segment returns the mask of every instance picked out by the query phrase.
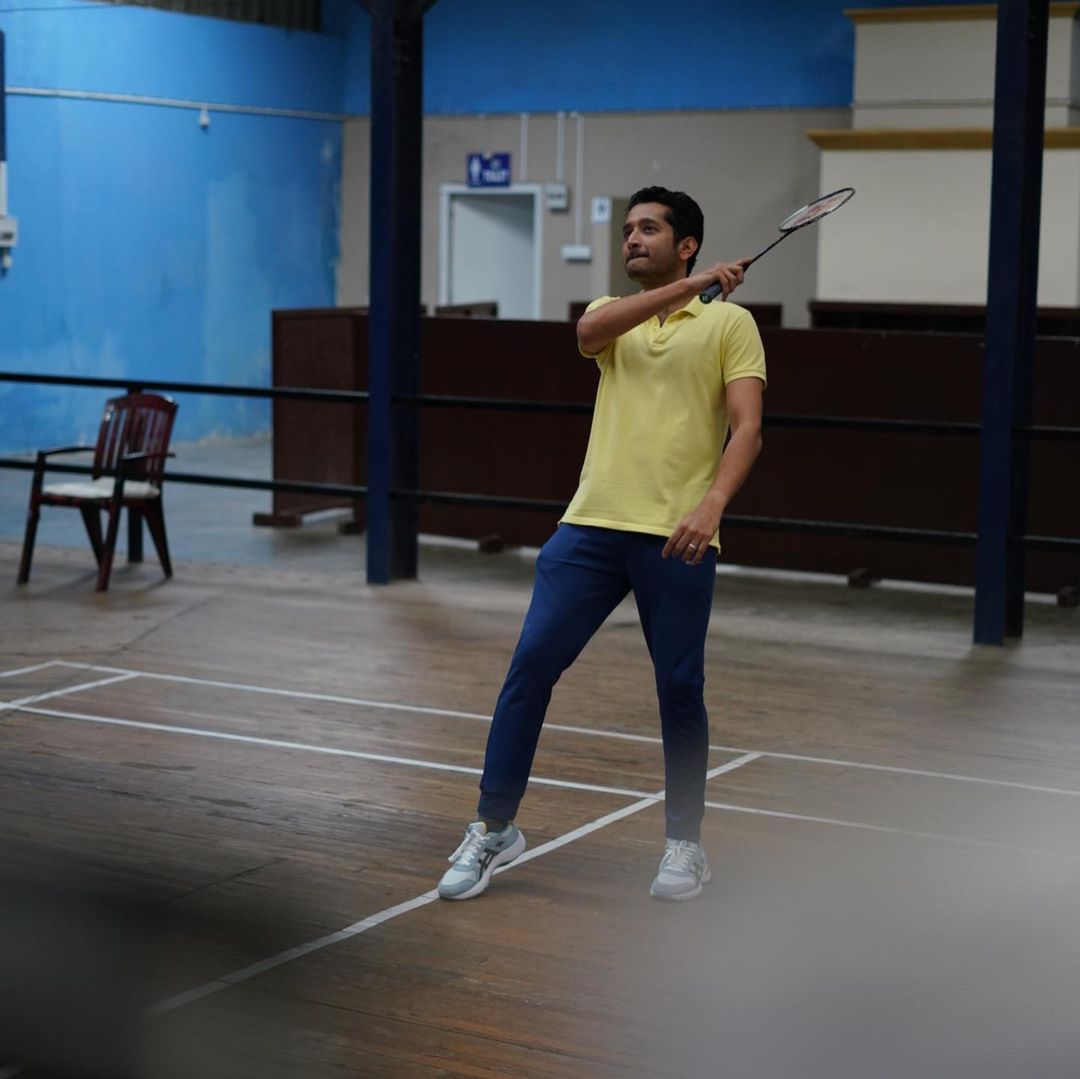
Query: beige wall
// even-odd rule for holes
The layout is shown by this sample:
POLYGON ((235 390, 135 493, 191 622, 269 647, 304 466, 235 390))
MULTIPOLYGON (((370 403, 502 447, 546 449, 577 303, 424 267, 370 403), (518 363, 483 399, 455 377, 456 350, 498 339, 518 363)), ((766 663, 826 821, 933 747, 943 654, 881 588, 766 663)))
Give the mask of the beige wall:
MULTIPOLYGON (((822 184, 853 184, 860 193, 833 220, 819 247, 818 298, 825 300, 982 304, 986 302, 990 211, 991 155, 989 150, 828 151, 822 155, 822 184)), ((1080 295, 1080 150, 1060 149, 1044 153, 1038 303, 1047 306, 1078 306, 1080 295)))
MULTIPOLYGON (((865 146, 828 150, 821 154, 821 187, 855 185, 860 194, 826 232, 823 227, 818 248, 817 298, 828 300, 985 304, 987 296, 992 152, 988 149, 884 149, 865 146)), ((877 10, 864 21, 857 16, 854 128, 906 128, 913 137, 926 128, 972 127, 984 129, 989 142, 995 74, 996 24, 994 17, 945 19, 931 8, 915 17, 916 8, 895 14, 877 10)), ((1038 295, 1040 306, 1080 305, 1080 149, 1054 148, 1044 153, 1038 295)), ((1070 15, 1049 19, 1046 124, 1065 127, 1076 121, 1080 80, 1080 21, 1070 15)))
MULTIPOLYGON (((997 22, 991 17, 983 19, 884 21, 856 22, 856 41, 853 127, 903 127, 992 126, 997 22)), ((1065 126, 1076 122, 1080 106, 1077 96, 1077 59, 1080 54, 1080 21, 1072 17, 1056 17, 1049 19, 1046 92, 1046 126, 1065 126)))
MULTIPOLYGON (((590 203, 593 196, 626 196, 639 187, 654 183, 689 191, 701 203, 707 223, 702 259, 715 261, 756 253, 776 236, 776 225, 793 210, 819 194, 819 150, 804 136, 807 129, 849 126, 849 109, 604 114, 583 117, 584 189, 576 190, 578 121, 572 114, 564 117, 563 179, 570 187, 570 211, 544 211, 542 313, 545 319, 566 319, 569 302, 590 299, 609 288, 609 248, 612 226, 590 225, 590 203), (575 200, 581 200, 581 241, 593 247, 592 263, 565 263, 560 248, 578 241, 575 200)), ((531 114, 524 126, 520 115, 427 118, 424 131, 422 299, 433 306, 439 297, 439 185, 464 183, 467 153, 509 151, 513 156, 514 182, 547 183, 557 180, 559 123, 554 114, 531 114)), ((343 305, 368 302, 368 120, 358 119, 346 123, 344 156, 338 302, 343 305)), ((739 296, 745 301, 782 302, 786 325, 807 325, 806 301, 815 296, 817 255, 815 229, 795 236, 753 268, 739 296)))

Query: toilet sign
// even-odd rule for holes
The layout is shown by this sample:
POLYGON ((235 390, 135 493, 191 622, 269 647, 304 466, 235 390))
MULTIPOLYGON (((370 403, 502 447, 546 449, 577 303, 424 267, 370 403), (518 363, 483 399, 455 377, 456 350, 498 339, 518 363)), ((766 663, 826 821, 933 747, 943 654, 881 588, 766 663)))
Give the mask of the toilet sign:
POLYGON ((499 153, 488 155, 477 153, 469 153, 467 160, 467 183, 469 187, 508 187, 511 181, 511 153, 499 153))

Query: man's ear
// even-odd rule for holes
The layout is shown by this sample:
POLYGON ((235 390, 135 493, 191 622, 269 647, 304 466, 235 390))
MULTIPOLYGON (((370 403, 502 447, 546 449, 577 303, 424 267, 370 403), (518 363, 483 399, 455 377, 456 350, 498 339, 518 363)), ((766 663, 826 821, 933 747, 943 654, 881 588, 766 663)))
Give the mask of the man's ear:
POLYGON ((698 241, 692 237, 685 237, 680 242, 678 246, 678 251, 680 259, 684 262, 688 262, 695 254, 699 248, 698 241))

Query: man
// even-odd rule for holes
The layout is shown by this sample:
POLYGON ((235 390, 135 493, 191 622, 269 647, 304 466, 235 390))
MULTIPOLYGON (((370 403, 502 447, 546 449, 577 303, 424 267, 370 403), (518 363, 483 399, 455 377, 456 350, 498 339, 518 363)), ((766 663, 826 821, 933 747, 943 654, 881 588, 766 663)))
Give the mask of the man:
POLYGON ((613 609, 632 591, 655 669, 665 760, 666 847, 650 894, 659 899, 686 900, 697 895, 711 874, 700 843, 709 737, 704 698, 704 647, 714 588, 719 525, 725 508, 747 476, 759 452, 765 364, 758 330, 747 311, 728 303, 702 304, 697 295, 718 281, 725 297, 742 282, 745 259, 692 274, 703 235, 702 211, 687 194, 649 186, 633 195, 624 225, 623 255, 628 274, 643 290, 626 298, 603 297, 590 305, 576 328, 581 353, 596 360, 601 372, 590 438, 578 489, 555 533, 539 553, 533 597, 490 727, 478 811, 438 888, 441 898, 465 900, 486 890, 493 869, 520 856, 526 839, 513 821, 525 789, 552 687, 613 609), (729 423, 732 440, 723 450, 729 423))

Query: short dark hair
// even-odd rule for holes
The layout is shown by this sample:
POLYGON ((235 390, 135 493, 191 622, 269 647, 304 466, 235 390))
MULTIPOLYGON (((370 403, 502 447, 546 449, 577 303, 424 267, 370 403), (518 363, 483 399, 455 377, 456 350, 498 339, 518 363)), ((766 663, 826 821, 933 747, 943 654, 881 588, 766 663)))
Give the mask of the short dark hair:
MULTIPOLYGON (((640 189, 631 196, 628 209, 643 203, 657 203, 666 207, 665 219, 672 226, 676 245, 688 236, 697 240, 699 252, 703 241, 704 223, 703 214, 699 205, 693 198, 681 191, 672 191, 660 186, 651 186, 640 189)), ((687 262, 687 275, 691 273, 697 259, 698 251, 687 262)))

